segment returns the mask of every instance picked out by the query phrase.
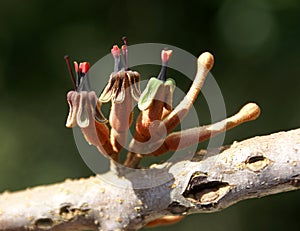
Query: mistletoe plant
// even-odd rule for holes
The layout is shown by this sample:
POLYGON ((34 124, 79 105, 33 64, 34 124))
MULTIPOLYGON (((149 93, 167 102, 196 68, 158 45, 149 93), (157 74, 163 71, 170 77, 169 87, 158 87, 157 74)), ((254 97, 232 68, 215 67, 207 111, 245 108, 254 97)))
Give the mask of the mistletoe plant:
POLYGON ((75 75, 74 76, 68 56, 65 57, 74 89, 67 94, 67 100, 69 104, 69 113, 66 126, 70 127, 79 126, 87 142, 92 145, 96 146, 99 152, 120 163, 120 154, 126 145, 128 136, 127 135, 133 121, 133 105, 136 100, 140 111, 135 123, 135 134, 129 145, 129 150, 124 165, 133 168, 137 168, 142 158, 148 156, 158 156, 170 151, 176 151, 206 140, 245 122, 256 119, 260 113, 259 107, 254 103, 248 103, 234 115, 216 123, 175 132, 171 132, 185 117, 193 105, 205 81, 207 75, 213 66, 214 60, 212 54, 205 52, 199 56, 197 72, 193 82, 185 96, 177 106, 173 109, 172 100, 176 81, 167 77, 167 66, 172 54, 172 50, 161 50, 161 56, 162 64, 160 72, 157 77, 150 78, 146 87, 141 94, 140 87, 140 73, 129 69, 128 62, 128 45, 124 37, 124 45, 120 48, 115 44, 111 50, 114 61, 114 70, 111 74, 105 87, 98 99, 96 92, 91 90, 88 73, 90 65, 86 62, 80 63, 74 62, 75 75), (111 108, 108 121, 101 111, 101 105, 111 101, 111 108))

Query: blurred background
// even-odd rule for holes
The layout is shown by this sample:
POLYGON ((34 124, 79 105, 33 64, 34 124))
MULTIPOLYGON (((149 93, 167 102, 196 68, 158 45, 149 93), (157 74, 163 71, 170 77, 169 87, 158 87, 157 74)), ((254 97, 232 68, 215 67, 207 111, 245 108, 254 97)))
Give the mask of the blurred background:
MULTIPOLYGON (((13 0, 0 2, 0 131, 0 191, 9 190, 17 190, 41 184, 47 184, 62 181, 66 178, 86 177, 92 174, 80 157, 73 139, 72 130, 65 128, 65 122, 68 111, 66 93, 72 88, 63 57, 67 53, 74 59, 94 63, 103 56, 107 54, 115 43, 121 44, 121 36, 127 35, 129 44, 152 42, 170 44, 181 48, 197 56, 204 51, 209 51, 215 55, 215 65, 212 72, 222 91, 225 101, 228 115, 235 113, 242 105, 249 101, 257 102, 262 108, 262 115, 257 121, 242 125, 227 133, 225 143, 229 144, 235 140, 242 140, 249 137, 300 127, 300 58, 300 2, 296 0, 252 0, 244 1, 232 0, 220 1, 214 0, 196 1, 95 1, 66 1, 13 0)), ((213 214, 203 214, 190 216, 175 226, 156 228, 151 230, 200 230, 287 230, 299 227, 298 215, 300 204, 300 190, 278 195, 244 201, 221 212, 213 214)), ((209 114, 203 110, 203 123, 208 123, 209 114)), ((199 109, 206 108, 205 101, 200 99, 198 103, 199 109)), ((178 86, 182 83, 175 76, 178 86)), ((156 68, 153 75, 158 73, 156 68)))

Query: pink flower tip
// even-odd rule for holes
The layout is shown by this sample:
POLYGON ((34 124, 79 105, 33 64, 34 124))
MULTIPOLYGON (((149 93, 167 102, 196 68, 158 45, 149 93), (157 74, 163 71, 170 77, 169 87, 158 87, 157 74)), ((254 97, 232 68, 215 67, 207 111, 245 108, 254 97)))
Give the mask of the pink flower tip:
POLYGON ((120 50, 118 46, 116 45, 115 44, 111 50, 111 54, 115 57, 116 56, 120 56, 120 50))
POLYGON ((174 51, 170 50, 162 50, 161 54, 161 58, 163 63, 167 63, 171 57, 172 56, 172 52, 174 51))

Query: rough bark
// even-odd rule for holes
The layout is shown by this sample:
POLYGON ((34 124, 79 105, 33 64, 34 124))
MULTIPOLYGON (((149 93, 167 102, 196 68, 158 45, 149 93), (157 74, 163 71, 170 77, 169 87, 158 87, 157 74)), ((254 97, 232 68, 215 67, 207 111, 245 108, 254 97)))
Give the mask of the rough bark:
POLYGON ((116 167, 105 175, 94 176, 87 179, 71 180, 52 185, 37 187, 18 192, 6 192, 0 195, 0 230, 80 230, 84 229, 99 230, 137 230, 149 222, 165 215, 187 215, 192 213, 213 212, 221 210, 239 201, 254 197, 258 197, 298 189, 300 185, 300 128, 287 132, 282 132, 266 136, 256 137, 240 142, 236 142, 219 153, 212 151, 205 154, 201 153, 196 155, 193 160, 183 160, 176 162, 153 166, 153 171, 150 175, 139 172, 129 172, 116 167), (151 187, 151 177, 159 174, 167 175, 166 182, 158 186, 151 187), (145 185, 149 184, 149 187, 141 188, 135 187, 137 182, 144 181, 145 185))

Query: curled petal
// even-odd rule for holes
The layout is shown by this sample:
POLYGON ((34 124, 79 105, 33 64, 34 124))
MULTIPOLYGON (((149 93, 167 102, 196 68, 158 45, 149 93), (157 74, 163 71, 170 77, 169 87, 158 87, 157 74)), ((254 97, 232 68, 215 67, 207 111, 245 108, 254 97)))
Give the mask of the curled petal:
POLYGON ((98 99, 97 94, 93 91, 89 92, 85 91, 80 92, 72 91, 67 94, 67 99, 69 106, 69 112, 66 124, 66 126, 70 128, 75 126, 77 125, 82 128, 89 126, 90 122, 94 120, 96 120, 101 123, 105 123, 108 121, 107 120, 101 111, 101 103, 98 99))
MULTIPOLYGON (((125 76, 120 77, 120 76, 118 78, 118 84, 114 90, 113 96, 112 100, 116 103, 122 103, 124 101, 125 97, 126 84, 125 73, 124 74, 124 75, 125 76)), ((123 73, 119 73, 119 75, 121 75, 123 75, 123 74, 123 73)))
POLYGON ((171 87, 171 91, 173 92, 176 86, 175 80, 171 78, 168 78, 164 84, 165 85, 167 85, 171 87))
POLYGON ((113 74, 112 74, 109 81, 99 98, 100 101, 103 102, 107 102, 111 100, 113 96, 115 89, 118 84, 118 81, 115 75, 113 74))
POLYGON ((110 100, 115 103, 122 103, 127 95, 133 99, 137 101, 138 101, 141 93, 140 92, 139 82, 140 80, 140 76, 138 72, 134 72, 129 70, 130 71, 120 71, 116 73, 112 73, 109 82, 103 91, 99 98, 100 101, 105 103, 106 102, 110 101, 110 100))
POLYGON ((100 123, 107 123, 108 121, 103 114, 101 110, 101 102, 99 101, 97 101, 97 104, 95 108, 95 119, 100 123))
POLYGON ((99 101, 97 97, 95 92, 93 91, 89 92, 88 91, 88 96, 90 111, 92 112, 92 116, 100 123, 106 123, 107 121, 107 120, 103 114, 101 110, 102 103, 99 101))
POLYGON ((78 109, 78 95, 76 91, 69 91, 67 95, 67 101, 69 105, 69 112, 66 123, 66 127, 70 128, 76 126, 77 124, 76 120, 76 116, 78 109))
POLYGON ((170 78, 168 78, 164 84, 165 88, 165 103, 164 107, 168 110, 172 110, 173 93, 175 88, 176 84, 174 80, 170 78))
POLYGON ((154 77, 152 77, 149 81, 145 89, 142 93, 138 102, 138 107, 141 111, 145 110, 149 108, 160 86, 163 85, 163 81, 158 79, 154 77))
POLYGON ((130 84, 131 94, 134 99, 134 100, 139 101, 139 98, 141 94, 139 82, 140 82, 140 74, 137 72, 133 72, 128 75, 129 76, 129 80, 130 84))
POLYGON ((80 95, 79 107, 78 109, 77 116, 76 121, 77 119, 77 123, 80 128, 84 128, 89 126, 90 120, 91 115, 90 115, 89 111, 90 111, 88 107, 86 106, 88 105, 87 92, 81 92, 80 95))

